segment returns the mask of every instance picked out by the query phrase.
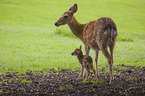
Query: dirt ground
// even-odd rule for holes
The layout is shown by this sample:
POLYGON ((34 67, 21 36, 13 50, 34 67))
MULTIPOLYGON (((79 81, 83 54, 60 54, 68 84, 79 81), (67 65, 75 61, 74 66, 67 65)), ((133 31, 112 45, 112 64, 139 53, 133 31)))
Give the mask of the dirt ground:
POLYGON ((99 71, 100 75, 98 80, 95 79, 94 74, 86 81, 83 79, 76 80, 77 76, 79 75, 80 69, 75 69, 74 71, 69 69, 61 69, 56 71, 53 69, 49 70, 37 71, 35 72, 29 71, 25 74, 20 74, 16 72, 8 72, 4 75, 0 75, 0 95, 4 96, 15 95, 22 95, 40 96, 44 95, 53 96, 78 96, 76 95, 85 96, 112 96, 116 95, 123 96, 127 95, 128 96, 135 96, 133 95, 141 96, 145 96, 145 67, 138 67, 138 68, 131 66, 126 66, 122 64, 118 66, 122 68, 122 70, 118 69, 120 70, 114 68, 114 79, 112 83, 113 84, 109 84, 109 77, 108 70, 107 68, 103 68, 99 71))

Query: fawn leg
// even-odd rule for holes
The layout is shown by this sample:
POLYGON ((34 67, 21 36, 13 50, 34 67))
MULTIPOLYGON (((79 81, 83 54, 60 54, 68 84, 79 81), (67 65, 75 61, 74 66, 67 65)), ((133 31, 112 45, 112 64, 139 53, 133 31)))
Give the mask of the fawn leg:
POLYGON ((85 80, 89 79, 90 75, 90 71, 89 68, 86 68, 86 76, 85 80))
POLYGON ((86 69, 84 67, 83 75, 83 79, 86 74, 86 69))
POLYGON ((78 80, 82 75, 84 70, 84 66, 82 64, 81 72, 77 78, 76 80, 78 80))
POLYGON ((98 65, 98 61, 99 51, 98 49, 95 53, 95 57, 96 67, 96 71, 97 73, 96 72, 97 76, 99 76, 98 65))

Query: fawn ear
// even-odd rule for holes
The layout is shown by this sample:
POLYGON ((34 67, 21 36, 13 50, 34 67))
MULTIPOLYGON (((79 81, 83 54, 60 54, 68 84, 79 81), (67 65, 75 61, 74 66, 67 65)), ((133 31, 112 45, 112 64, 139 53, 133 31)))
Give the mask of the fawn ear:
POLYGON ((74 4, 69 10, 73 12, 71 13, 76 13, 76 12, 78 8, 77 9, 77 4, 74 4))
POLYGON ((80 50, 82 46, 80 44, 80 50))

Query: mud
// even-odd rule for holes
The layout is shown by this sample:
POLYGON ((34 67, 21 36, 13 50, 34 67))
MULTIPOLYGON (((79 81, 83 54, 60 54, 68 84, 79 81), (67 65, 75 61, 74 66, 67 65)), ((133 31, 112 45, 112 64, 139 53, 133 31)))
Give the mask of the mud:
POLYGON ((116 95, 123 96, 129 96, 133 95, 141 96, 145 96, 145 67, 126 66, 122 64, 117 67, 121 67, 119 68, 114 68, 114 79, 112 83, 113 84, 109 84, 109 75, 108 70, 107 68, 103 68, 99 71, 100 75, 98 80, 95 79, 94 74, 92 74, 90 78, 86 81, 82 78, 83 79, 76 80, 77 76, 79 75, 80 69, 71 70, 69 69, 61 69, 57 70, 57 71, 53 69, 49 70, 37 71, 29 71, 25 74, 20 74, 17 72, 8 72, 4 75, 0 75, 0 95, 4 96, 15 95, 15 96, 19 95, 26 96, 24 95, 39 96, 45 95, 52 96, 78 96, 76 95, 85 96, 92 96, 90 95, 97 96, 112 96, 116 95), (122 69, 121 71, 120 68, 122 69))

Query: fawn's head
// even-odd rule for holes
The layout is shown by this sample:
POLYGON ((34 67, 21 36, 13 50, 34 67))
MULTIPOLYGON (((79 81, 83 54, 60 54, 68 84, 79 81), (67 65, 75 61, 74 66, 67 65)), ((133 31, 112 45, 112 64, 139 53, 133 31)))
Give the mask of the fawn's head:
POLYGON ((81 45, 80 48, 75 49, 71 54, 72 55, 83 55, 81 48, 81 45))
POLYGON ((61 25, 68 24, 72 21, 73 14, 76 13, 77 9, 77 4, 74 4, 68 11, 64 12, 65 13, 61 15, 61 16, 55 24, 56 27, 57 25, 57 27, 61 25))

